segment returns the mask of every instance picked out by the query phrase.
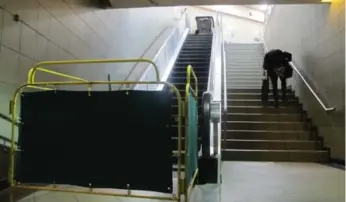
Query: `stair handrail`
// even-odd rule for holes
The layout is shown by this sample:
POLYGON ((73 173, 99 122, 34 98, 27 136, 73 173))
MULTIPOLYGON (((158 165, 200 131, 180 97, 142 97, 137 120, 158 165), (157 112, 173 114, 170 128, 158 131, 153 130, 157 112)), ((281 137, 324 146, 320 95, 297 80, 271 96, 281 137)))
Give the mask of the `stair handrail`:
MULTIPOLYGON (((313 95, 318 102, 326 112, 334 111, 337 108, 333 107, 327 107, 322 100, 317 94, 306 79, 304 77, 296 66, 293 62, 292 60, 290 63, 289 63, 292 68, 298 75, 307 87, 309 90, 313 95)), ((263 44, 265 52, 266 53, 268 52, 268 48, 264 40, 263 43, 263 44)))

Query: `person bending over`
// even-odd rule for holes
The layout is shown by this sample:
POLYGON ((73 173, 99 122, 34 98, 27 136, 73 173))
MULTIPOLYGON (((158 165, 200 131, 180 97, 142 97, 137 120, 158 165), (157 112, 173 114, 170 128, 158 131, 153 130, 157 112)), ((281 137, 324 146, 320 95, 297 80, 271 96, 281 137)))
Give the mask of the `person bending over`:
MULTIPOLYGON (((285 103, 286 99, 286 89, 287 91, 286 83, 286 79, 292 77, 293 70, 289 63, 292 59, 292 57, 291 53, 285 52, 281 50, 277 49, 269 51, 265 55, 263 65, 265 79, 270 78, 272 85, 273 91, 274 103, 275 107, 278 107, 278 88, 277 84, 278 82, 278 78, 280 78, 281 84, 282 95, 282 99, 285 103)), ((266 92, 262 92, 262 97, 263 101, 267 101, 268 97, 268 89, 266 92)), ((269 89, 269 82, 265 82, 267 86, 264 88, 269 89)))

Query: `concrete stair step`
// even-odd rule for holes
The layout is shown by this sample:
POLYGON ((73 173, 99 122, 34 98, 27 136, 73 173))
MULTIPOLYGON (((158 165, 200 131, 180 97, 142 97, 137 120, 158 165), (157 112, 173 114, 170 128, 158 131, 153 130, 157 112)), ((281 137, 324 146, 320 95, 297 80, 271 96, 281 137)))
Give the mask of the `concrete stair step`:
MULTIPOLYGON (((230 99, 249 99, 260 100, 261 98, 261 93, 227 93, 227 98, 230 99)), ((287 99, 293 100, 297 100, 297 99, 293 93, 287 93, 286 96, 287 99)), ((270 100, 274 99, 273 98, 273 96, 270 92, 269 97, 270 100)), ((279 93, 279 97, 281 100, 281 93, 279 93)))
POLYGON ((228 61, 226 63, 227 67, 229 65, 259 65, 261 66, 263 62, 263 58, 262 60, 259 56, 259 58, 250 58, 252 59, 246 58, 248 59, 244 58, 245 59, 239 58, 227 58, 228 61))
POLYGON ((264 51, 263 47, 257 46, 249 46, 245 45, 233 46, 227 46, 229 45, 225 46, 225 49, 230 50, 238 50, 236 51, 245 50, 251 50, 256 51, 254 50, 261 51, 261 49, 264 53, 264 51))
POLYGON ((234 75, 238 75, 233 77, 243 77, 240 75, 237 74, 252 74, 247 76, 250 76, 258 78, 255 80, 257 80, 261 81, 262 75, 262 69, 261 71, 258 67, 258 69, 247 69, 227 70, 226 72, 226 76, 228 77, 234 75))
MULTIPOLYGON (((227 103, 229 107, 230 106, 263 106, 263 102, 259 99, 258 100, 252 99, 228 99, 227 103)), ((299 106, 299 102, 296 100, 287 100, 286 102, 285 100, 284 106, 299 106)))
POLYGON ((231 78, 238 77, 249 77, 253 78, 254 77, 258 79, 256 80, 260 80, 263 77, 262 72, 258 71, 230 71, 226 72, 226 78, 228 82, 231 78))
POLYGON ((263 71, 262 66, 258 64, 246 64, 242 65, 238 64, 229 64, 228 66, 227 64, 227 69, 225 70, 229 71, 246 70, 259 70, 263 71))
MULTIPOLYGON (((257 93, 257 94, 261 93, 261 89, 253 88, 255 89, 238 89, 228 88, 227 91, 227 93, 257 93)), ((293 93, 293 91, 292 90, 288 88, 287 91, 287 93, 293 93)), ((270 92, 272 92, 272 89, 270 89, 270 92)))
POLYGON ((270 106, 228 106, 227 112, 230 113, 256 113, 275 114, 297 114, 302 113, 302 107, 300 106, 280 106, 277 108, 270 106))
POLYGON ((241 149, 262 150, 318 150, 322 149, 322 145, 321 142, 317 141, 297 140, 264 140, 244 139, 226 139, 222 141, 222 148, 229 149, 241 149))
POLYGON ((317 138, 309 131, 280 131, 260 130, 227 130, 224 134, 223 138, 228 139, 252 139, 259 140, 257 139, 266 140, 313 140, 317 138))
POLYGON ((262 80, 261 82, 258 78, 257 80, 240 81, 236 80, 228 80, 226 84, 227 84, 227 88, 229 88, 233 86, 248 85, 262 85, 262 80))
POLYGON ((273 122, 299 122, 303 121, 303 118, 301 114, 271 114, 253 113, 228 113, 227 116, 227 121, 254 121, 273 122))
POLYGON ((237 52, 235 53, 242 52, 250 52, 259 54, 260 53, 264 54, 264 50, 260 48, 254 47, 245 48, 233 47, 225 47, 225 49, 228 53, 232 53, 237 52))
POLYGON ((256 89, 260 90, 261 89, 261 85, 244 85, 246 84, 236 85, 235 84, 228 87, 227 85, 228 90, 229 89, 231 88, 234 89, 244 90, 251 89, 256 89))
POLYGON ((256 71, 257 72, 261 72, 261 73, 263 72, 260 66, 245 66, 241 67, 229 67, 226 71, 226 73, 235 72, 252 72, 256 71))
POLYGON ((237 68, 230 68, 226 70, 226 74, 235 73, 261 73, 261 76, 263 72, 259 66, 257 67, 253 67, 249 68, 251 67, 237 68))
POLYGON ((325 162, 329 161, 329 155, 327 151, 323 150, 252 150, 230 149, 222 149, 222 160, 227 161, 276 161, 311 162, 325 162))
POLYGON ((241 77, 233 76, 229 76, 228 78, 227 76, 227 81, 225 82, 232 81, 242 81, 246 82, 249 81, 260 80, 260 77, 250 76, 252 77, 248 76, 250 77, 241 77))
POLYGON ((275 122, 255 121, 227 121, 227 127, 228 129, 237 130, 262 130, 289 131, 298 131, 307 130, 307 124, 303 122, 281 122, 275 121, 275 122))
POLYGON ((232 54, 228 56, 226 56, 227 61, 225 62, 233 62, 238 60, 244 62, 254 61, 259 60, 263 61, 263 55, 261 54, 255 54, 247 53, 245 54, 232 54))
POLYGON ((258 59, 256 58, 261 59, 259 58, 263 59, 265 54, 260 52, 250 51, 245 50, 241 51, 235 51, 230 50, 228 53, 227 51, 226 58, 229 62, 231 60, 229 59, 237 58, 248 59, 246 60, 258 59), (250 57, 247 57, 248 56, 250 57))
POLYGON ((252 56, 247 58, 248 59, 252 60, 252 57, 257 58, 261 58, 263 59, 265 54, 263 52, 257 51, 259 52, 254 51, 244 50, 225 50, 227 51, 226 55, 226 59, 233 58, 246 58, 246 56, 252 56))

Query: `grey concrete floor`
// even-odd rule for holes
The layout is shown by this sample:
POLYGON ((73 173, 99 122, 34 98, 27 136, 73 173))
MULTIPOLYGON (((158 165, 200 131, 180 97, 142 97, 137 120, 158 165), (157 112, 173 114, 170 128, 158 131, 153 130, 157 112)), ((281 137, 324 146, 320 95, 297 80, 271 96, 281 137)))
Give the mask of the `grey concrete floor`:
MULTIPOLYGON (((219 202, 221 197, 221 202, 345 202, 345 171, 320 164, 312 163, 286 163, 264 162, 222 162, 222 180, 221 191, 214 185, 207 185, 199 186, 195 189, 196 197, 190 202, 219 202)), ((14 190, 14 199, 10 200, 10 191, 0 194, 0 202, 102 202, 158 202, 163 200, 154 200, 105 196, 101 196, 81 194, 74 194, 40 191, 33 193, 27 190, 14 190)), ((141 192, 144 194, 153 195, 151 194, 160 195, 157 193, 141 192)), ((113 192, 116 190, 102 190, 105 191, 113 192)))
POLYGON ((222 169, 222 180, 221 201, 224 202, 345 202, 345 171, 316 163, 293 163, 259 162, 223 162, 222 169))

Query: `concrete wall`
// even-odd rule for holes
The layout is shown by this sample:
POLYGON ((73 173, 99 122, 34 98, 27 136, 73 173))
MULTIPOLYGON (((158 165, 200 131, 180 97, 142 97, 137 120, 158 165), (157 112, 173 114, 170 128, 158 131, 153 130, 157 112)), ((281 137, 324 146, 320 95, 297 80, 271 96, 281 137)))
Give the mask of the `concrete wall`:
POLYGON ((292 82, 297 94, 307 110, 314 123, 319 129, 319 134, 324 137, 326 145, 331 148, 331 152, 332 158, 345 159, 345 55, 345 7, 344 0, 333 0, 332 5, 291 5, 275 6, 265 29, 265 40, 269 48, 279 48, 291 52, 295 63, 308 80, 315 90, 324 100, 327 105, 336 107, 336 112, 327 113, 323 110, 316 100, 298 77, 293 77, 292 82))
MULTIPOLYGON (((258 22, 234 16, 228 15, 223 15, 224 40, 228 42, 237 43, 256 43, 255 38, 260 36, 263 29, 263 23, 258 22)), ((190 17, 191 21, 192 29, 194 30, 196 29, 196 25, 195 16, 213 16, 216 23, 216 12, 212 10, 208 10, 203 8, 197 7, 187 7, 187 11, 190 17)))
POLYGON ((255 9, 249 6, 236 6, 220 5, 222 6, 216 5, 218 6, 199 6, 221 12, 240 17, 249 19, 260 22, 264 22, 265 13, 261 11, 255 9))
MULTIPOLYGON (((88 0, 0 0, 0 112, 9 116, 8 103, 16 87, 25 82, 28 69, 37 62, 45 60, 58 60, 104 58, 123 58, 140 57, 151 44, 156 44, 158 50, 163 40, 168 28, 173 22, 175 8, 152 8, 122 9, 118 10, 112 9, 103 10, 90 5, 88 0), (13 14, 19 14, 19 22, 13 20, 13 14)), ((98 80, 106 80, 109 73, 113 80, 122 80, 128 78, 134 64, 120 65, 109 64, 107 65, 70 66, 52 68, 89 79, 98 80)), ((9 137, 10 130, 8 122, 0 119, 0 136, 9 137)), ((60 80, 55 78, 39 73, 38 80, 60 80)), ((109 89, 104 86, 94 89, 109 89)), ((139 78, 140 74, 134 76, 139 78)))

